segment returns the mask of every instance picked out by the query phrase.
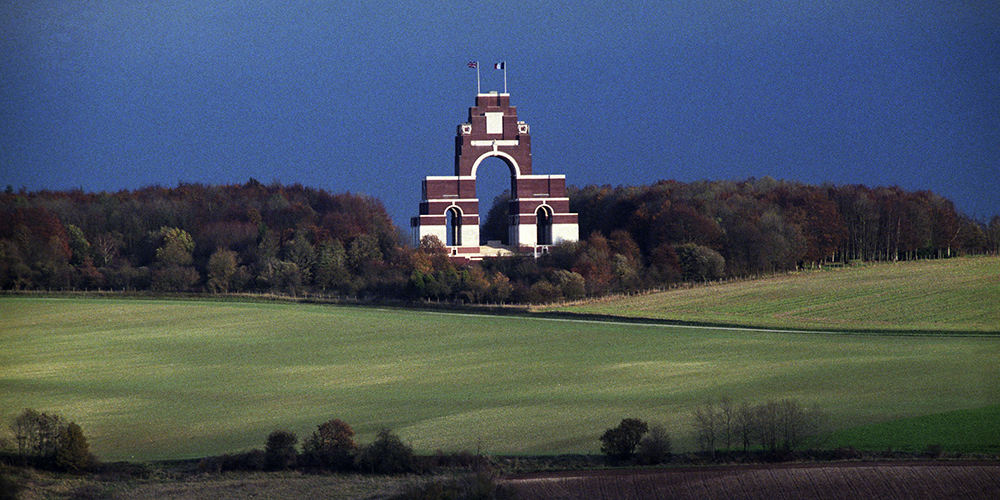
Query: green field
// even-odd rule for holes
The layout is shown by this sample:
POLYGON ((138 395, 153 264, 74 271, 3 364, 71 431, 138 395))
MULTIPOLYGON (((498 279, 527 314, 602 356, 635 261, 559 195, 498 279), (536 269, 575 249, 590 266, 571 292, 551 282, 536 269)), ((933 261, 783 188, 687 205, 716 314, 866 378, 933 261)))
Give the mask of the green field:
POLYGON ((728 324, 790 329, 947 332, 1000 332, 1000 257, 991 256, 893 263, 802 272, 749 281, 673 290, 641 296, 602 300, 580 305, 557 307, 548 310, 712 324, 728 324))
POLYGON ((923 452, 931 446, 939 446, 943 452, 971 452, 995 455, 1000 455, 1000 404, 989 407, 927 415, 867 425, 836 431, 822 437, 825 446, 833 448, 852 446, 857 449, 870 451, 891 450, 910 452, 923 452))
POLYGON ((0 418, 7 421, 25 407, 55 412, 82 425, 95 452, 104 460, 184 458, 261 447, 268 431, 285 427, 305 436, 326 419, 340 418, 355 426, 361 442, 370 441, 381 426, 393 428, 419 451, 477 449, 492 453, 529 453, 598 452, 598 435, 628 415, 666 424, 680 450, 691 449, 691 410, 705 400, 725 396, 752 403, 789 396, 827 411, 834 429, 957 410, 986 407, 1000 403, 1000 337, 836 335, 759 332, 730 329, 604 323, 525 317, 506 317, 288 303, 11 297, 0 297, 0 418))

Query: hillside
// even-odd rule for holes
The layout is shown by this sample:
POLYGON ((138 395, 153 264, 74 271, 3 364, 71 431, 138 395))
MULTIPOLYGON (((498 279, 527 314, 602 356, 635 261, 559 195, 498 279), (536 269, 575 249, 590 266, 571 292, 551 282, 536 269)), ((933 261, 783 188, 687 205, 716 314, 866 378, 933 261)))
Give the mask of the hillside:
POLYGON ((543 310, 699 323, 775 328, 849 331, 981 332, 1000 333, 1000 257, 992 256, 890 263, 792 273, 756 280, 681 288, 647 295, 611 298, 574 305, 548 308, 543 310))
POLYGON ((94 452, 107 461, 193 458, 260 447, 271 430, 285 428, 305 436, 333 417, 353 425, 359 442, 370 442, 381 427, 390 427, 420 452, 476 450, 499 454, 597 453, 599 432, 629 415, 665 424, 678 452, 695 449, 690 415, 700 403, 725 397, 750 404, 790 397, 826 411, 830 430, 997 404, 1000 348, 996 337, 810 335, 711 328, 337 306, 214 300, 147 300, 116 298, 41 298, 0 296, 0 421, 9 422, 23 407, 53 412, 82 425, 94 452))

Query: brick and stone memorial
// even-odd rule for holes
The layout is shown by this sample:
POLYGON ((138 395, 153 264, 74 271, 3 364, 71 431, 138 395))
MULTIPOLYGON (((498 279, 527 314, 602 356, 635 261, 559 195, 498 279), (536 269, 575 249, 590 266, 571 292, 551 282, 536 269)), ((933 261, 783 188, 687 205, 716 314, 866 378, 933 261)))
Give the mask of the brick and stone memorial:
POLYGON ((532 169, 530 125, 518 119, 516 107, 510 105, 509 93, 488 92, 476 94, 475 105, 469 108, 467 122, 458 125, 455 141, 454 176, 426 176, 422 182, 422 197, 418 216, 411 219, 414 239, 417 243, 426 236, 433 235, 446 245, 451 257, 478 260, 488 255, 496 255, 496 248, 480 247, 480 203, 476 191, 476 177, 479 166, 487 158, 496 157, 502 160, 510 170, 511 198, 509 202, 508 245, 504 250, 514 253, 539 255, 546 252, 549 246, 564 241, 577 241, 579 237, 577 214, 569 212, 565 174, 535 174, 532 169))

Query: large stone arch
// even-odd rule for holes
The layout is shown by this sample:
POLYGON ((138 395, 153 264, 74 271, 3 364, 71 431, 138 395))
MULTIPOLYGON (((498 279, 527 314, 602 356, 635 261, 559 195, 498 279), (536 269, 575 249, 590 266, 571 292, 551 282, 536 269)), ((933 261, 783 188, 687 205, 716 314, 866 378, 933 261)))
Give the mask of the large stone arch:
POLYGON ((500 151, 488 151, 479 156, 474 162, 471 169, 470 175, 474 178, 477 176, 478 169, 481 163, 486 159, 492 157, 498 157, 506 164, 510 171, 512 181, 521 176, 520 167, 517 163, 516 159, 510 154, 500 151))

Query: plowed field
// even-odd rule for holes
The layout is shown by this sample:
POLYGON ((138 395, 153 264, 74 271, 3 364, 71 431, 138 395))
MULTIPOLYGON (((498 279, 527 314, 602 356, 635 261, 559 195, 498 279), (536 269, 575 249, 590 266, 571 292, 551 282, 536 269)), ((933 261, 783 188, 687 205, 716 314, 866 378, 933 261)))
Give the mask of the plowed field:
POLYGON ((616 470, 523 475, 506 478, 502 483, 514 489, 521 500, 557 500, 564 499, 633 500, 726 498, 795 500, 810 499, 852 499, 867 498, 890 499, 1000 499, 1000 465, 994 462, 941 462, 905 463, 854 463, 683 468, 636 470, 616 470))

